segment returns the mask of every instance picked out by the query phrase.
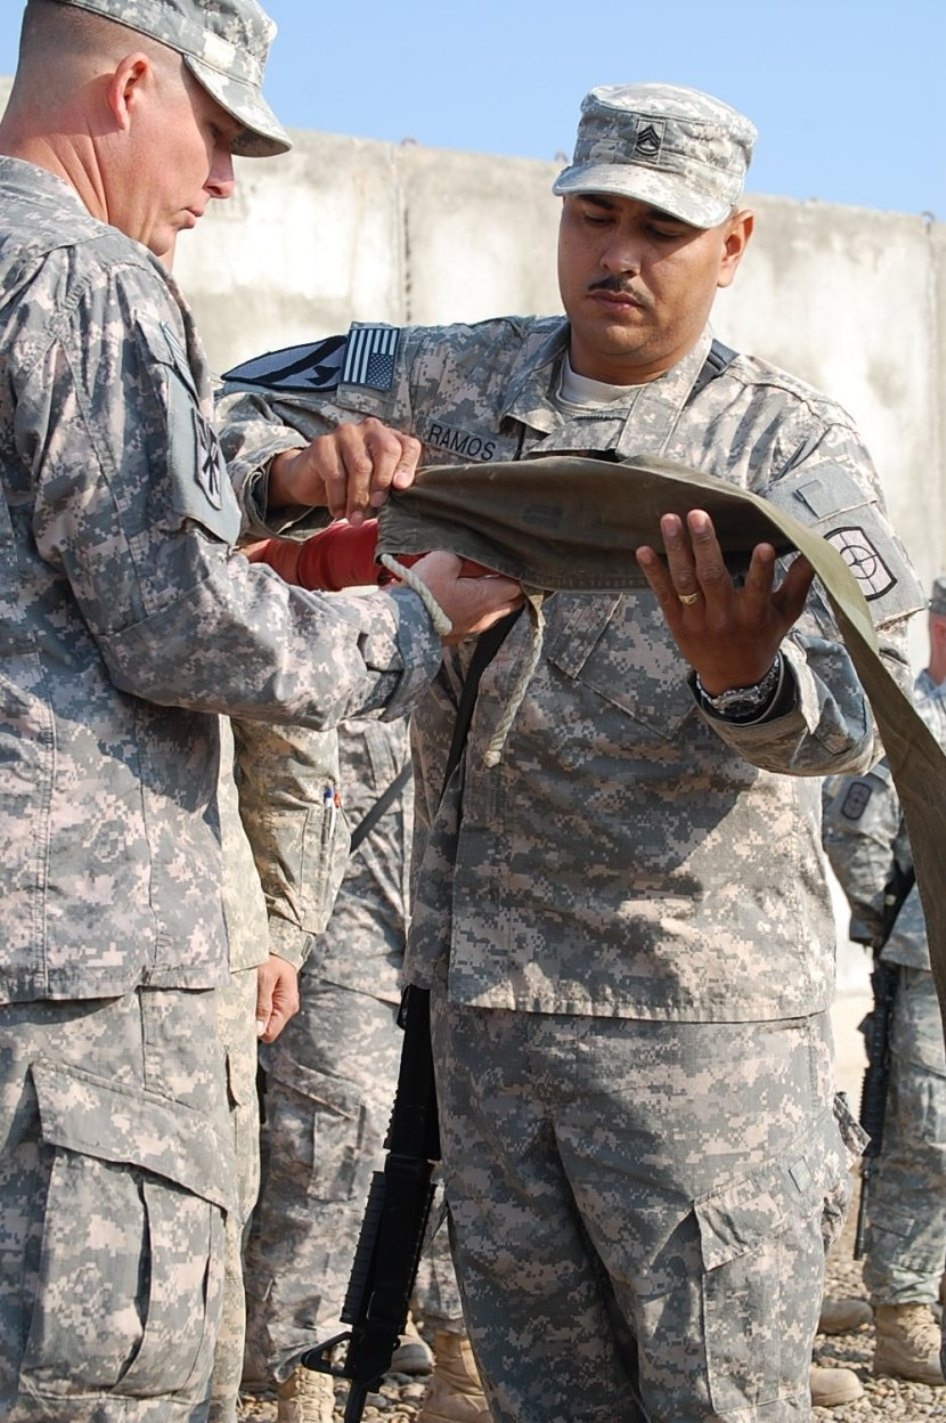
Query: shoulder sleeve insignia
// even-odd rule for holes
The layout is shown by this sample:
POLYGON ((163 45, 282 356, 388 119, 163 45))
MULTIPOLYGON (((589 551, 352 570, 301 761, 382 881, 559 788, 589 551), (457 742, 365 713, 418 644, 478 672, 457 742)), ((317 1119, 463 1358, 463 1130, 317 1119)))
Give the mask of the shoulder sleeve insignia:
POLYGON ((337 335, 315 343, 293 346, 264 354, 234 367, 223 375, 224 381, 282 391, 300 391, 309 392, 335 389, 338 385, 348 342, 348 337, 337 335))
POLYGON ((867 781, 857 780, 850 784, 840 808, 841 815, 848 820, 856 821, 862 817, 872 795, 872 789, 867 781))
POLYGON ((211 424, 202 417, 198 409, 194 407, 193 414, 195 437, 198 453, 196 475, 198 483, 212 506, 219 510, 223 506, 222 490, 227 471, 218 437, 211 424))
POLYGON ((388 326, 362 326, 354 325, 348 336, 340 383, 355 386, 362 386, 380 390, 389 390, 393 383, 397 351, 401 332, 399 328, 388 326))
POLYGON ((872 601, 882 597, 894 587, 897 580, 878 547, 864 527, 853 525, 834 529, 825 535, 825 540, 834 546, 852 573, 867 601, 872 601))

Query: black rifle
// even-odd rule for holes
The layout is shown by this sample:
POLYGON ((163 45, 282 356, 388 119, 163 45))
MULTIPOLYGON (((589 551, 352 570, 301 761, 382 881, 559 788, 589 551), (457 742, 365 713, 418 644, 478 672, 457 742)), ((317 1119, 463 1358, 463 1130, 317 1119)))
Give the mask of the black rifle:
POLYGON ((387 1150, 383 1171, 374 1173, 341 1318, 351 1329, 306 1352, 299 1361, 306 1367, 351 1380, 344 1423, 359 1423, 368 1395, 390 1367, 391 1358, 404 1329, 435 1188, 431 1178, 440 1150, 429 1027, 429 993, 415 988, 406 989, 398 1021, 405 1031, 395 1102, 385 1146, 387 1150), (338 1367, 332 1357, 341 1344, 348 1344, 344 1360, 338 1367))
MULTIPOLYGON (((397 1089, 387 1138, 384 1170, 374 1173, 341 1318, 351 1328, 306 1352, 300 1361, 303 1366, 351 1381, 343 1423, 360 1423, 367 1398, 386 1373, 405 1326, 435 1190, 432 1178, 440 1153, 433 1060, 431 1047, 429 991, 411 985, 405 991, 398 1020, 404 1031, 397 1089), (343 1345, 347 1346, 343 1361, 337 1365, 333 1355, 343 1345)), ((476 699, 480 677, 518 616, 518 611, 497 622, 479 638, 465 678, 443 783, 444 791, 462 755, 476 699)))
POLYGON ((877 933, 869 936, 852 933, 857 941, 869 944, 873 951, 874 963, 871 978, 873 1005, 865 1026, 865 1044, 868 1060, 863 1079, 859 1121, 869 1138, 862 1157, 860 1191, 853 1255, 858 1260, 864 1256, 870 1192, 883 1142, 884 1123, 890 1073, 890 1041, 901 965, 881 961, 880 955, 892 932, 901 909, 916 881, 912 866, 904 872, 897 865, 885 888, 883 917, 877 933))

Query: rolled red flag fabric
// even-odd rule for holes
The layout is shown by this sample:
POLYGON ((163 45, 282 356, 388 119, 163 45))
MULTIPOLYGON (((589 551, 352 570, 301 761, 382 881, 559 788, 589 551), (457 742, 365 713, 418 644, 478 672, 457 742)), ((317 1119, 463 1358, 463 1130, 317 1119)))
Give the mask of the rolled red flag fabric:
POLYGON ((298 561, 296 581, 308 589, 336 591, 351 587, 378 584, 382 577, 387 581, 386 571, 375 561, 377 534, 377 520, 372 519, 355 526, 340 520, 306 539, 302 545, 298 561))
MULTIPOLYGON (((388 584, 394 576, 376 561, 377 519, 369 519, 357 526, 338 520, 303 541, 281 538, 270 538, 253 551, 253 560, 267 563, 288 583, 297 584, 310 590, 339 591, 352 587, 388 584)), ((488 575, 492 571, 470 560, 462 560, 460 574, 466 578, 488 575)), ((398 560, 408 567, 425 555, 413 552, 398 560)))

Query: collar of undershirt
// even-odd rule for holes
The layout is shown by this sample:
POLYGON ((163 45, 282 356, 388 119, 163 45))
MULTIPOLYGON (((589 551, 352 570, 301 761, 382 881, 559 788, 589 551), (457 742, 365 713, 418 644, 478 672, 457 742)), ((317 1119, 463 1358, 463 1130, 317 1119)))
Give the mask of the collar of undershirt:
POLYGON ((559 386, 556 397, 556 404, 560 407, 575 409, 601 409, 626 399, 637 387, 633 385, 615 385, 588 378, 573 371, 567 351, 563 359, 559 386))

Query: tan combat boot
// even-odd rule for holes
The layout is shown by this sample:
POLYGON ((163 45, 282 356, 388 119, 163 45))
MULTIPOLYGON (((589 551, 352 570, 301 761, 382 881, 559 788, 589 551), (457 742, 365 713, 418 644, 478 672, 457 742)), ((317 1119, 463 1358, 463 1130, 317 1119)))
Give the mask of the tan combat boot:
POLYGON ((870 1304, 863 1298, 825 1298, 823 1302, 817 1332, 824 1335, 834 1335, 852 1332, 871 1322, 873 1318, 873 1312, 870 1304))
POLYGON ((408 1314, 404 1331, 392 1357, 390 1371, 411 1376, 421 1376, 428 1375, 432 1372, 434 1361, 433 1352, 418 1330, 412 1316, 408 1314))
POLYGON ((453 1331, 437 1330, 433 1340, 434 1367, 430 1385, 416 1423, 490 1423, 490 1415, 483 1392, 468 1338, 453 1331))
POLYGON ((812 1406, 828 1408, 854 1401, 863 1394, 863 1388, 857 1375, 850 1370, 843 1368, 831 1368, 811 1365, 809 1370, 811 1400, 812 1406))
POLYGON ((334 1387, 332 1378, 328 1375, 299 1366, 277 1389, 277 1423, 332 1423, 334 1407, 334 1387))
POLYGON ((913 1303, 901 1305, 878 1305, 875 1310, 876 1335, 873 1368, 874 1375, 885 1375, 933 1385, 943 1385, 945 1381, 940 1365, 941 1334, 931 1308, 924 1304, 913 1303))

